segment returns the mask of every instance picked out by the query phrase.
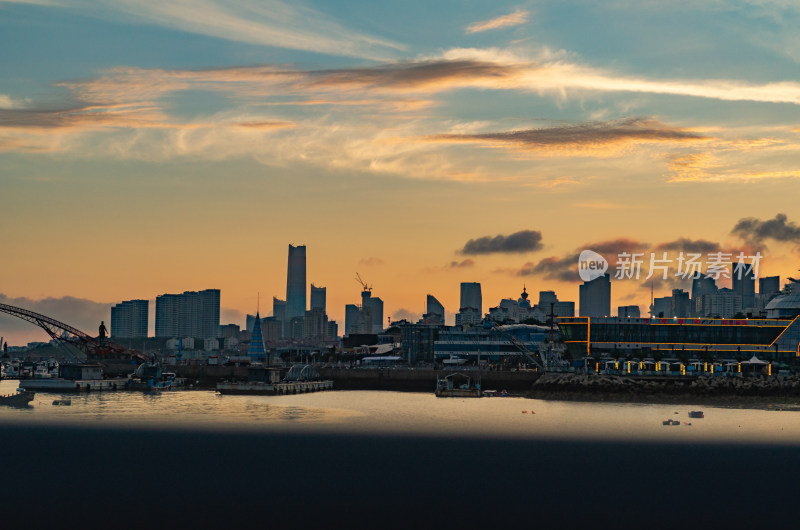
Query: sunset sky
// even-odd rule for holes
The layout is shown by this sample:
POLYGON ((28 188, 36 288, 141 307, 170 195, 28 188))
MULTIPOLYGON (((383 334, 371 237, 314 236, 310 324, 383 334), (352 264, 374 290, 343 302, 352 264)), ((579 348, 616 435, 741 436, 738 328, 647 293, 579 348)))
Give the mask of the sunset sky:
MULTIPOLYGON (((460 281, 482 282, 484 310, 520 293, 524 283, 536 302, 539 290, 555 290, 561 300, 578 300, 577 254, 585 248, 601 252, 763 252, 759 275, 797 276, 800 258, 800 3, 786 0, 485 2, 461 1, 104 0, 0 1, 0 302, 37 310, 91 332, 119 301, 208 288, 222 289, 222 323, 243 324, 261 292, 262 316, 270 313, 272 296, 285 297, 288 244, 307 244, 308 281, 328 288, 328 314, 344 329, 344 304, 359 302, 358 271, 385 303, 385 316, 419 318, 429 292, 451 313, 458 311, 460 281)), ((612 311, 619 305, 650 305, 650 283, 623 280, 612 283, 612 311)), ((12 345, 48 337, 31 325, 0 316, 0 332, 12 345)), ((680 281, 656 282, 656 296, 666 296, 680 281)))

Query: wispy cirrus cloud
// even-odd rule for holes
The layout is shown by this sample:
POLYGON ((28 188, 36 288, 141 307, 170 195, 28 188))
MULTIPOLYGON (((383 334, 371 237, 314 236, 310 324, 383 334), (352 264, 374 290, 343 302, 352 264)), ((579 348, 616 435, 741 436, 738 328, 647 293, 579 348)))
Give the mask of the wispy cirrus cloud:
POLYGON ((68 9, 85 15, 128 23, 135 22, 165 27, 187 32, 233 41, 335 55, 375 59, 384 59, 405 48, 403 45, 346 27, 321 12, 299 2, 288 2, 281 0, 174 0, 166 2, 156 2, 145 0, 67 0, 27 1, 20 2, 68 9))
MULTIPOLYGON (((687 152, 688 146, 710 143, 708 159, 712 164, 719 150, 755 152, 755 146, 724 144, 701 129, 672 125, 651 117, 560 124, 536 129, 502 130, 492 121, 469 129, 446 115, 437 115, 430 110, 445 101, 441 94, 463 89, 506 90, 563 98, 576 91, 638 90, 715 97, 715 92, 664 91, 664 86, 688 86, 684 82, 656 80, 643 83, 615 72, 582 66, 565 56, 543 53, 528 58, 500 49, 456 49, 433 56, 360 68, 305 70, 283 65, 197 69, 154 69, 122 67, 105 70, 98 77, 60 82, 54 88, 67 92, 64 104, 57 109, 26 101, 23 108, 0 109, 0 150, 67 152, 91 156, 162 158, 190 155, 213 160, 245 155, 264 163, 279 165, 293 159, 328 167, 466 181, 492 180, 497 178, 528 179, 522 169, 500 176, 491 164, 472 163, 481 158, 445 144, 469 143, 500 148, 527 155, 608 157, 634 148, 645 154, 660 149, 679 150, 659 159, 667 163, 666 177, 674 181, 715 178, 724 172, 709 166, 704 174, 697 166, 700 153, 687 152), (189 116, 172 112, 171 101, 190 92, 209 92, 217 95, 223 110, 189 116), (326 105, 325 113, 303 112, 301 107, 326 105)), ((800 84, 782 83, 783 91, 771 90, 772 85, 746 85, 731 82, 697 81, 689 84, 713 88, 725 99, 748 98, 764 101, 800 103, 800 84)), ((791 175, 794 169, 783 164, 763 164, 751 179, 791 175)), ((554 181, 555 173, 540 176, 543 188, 548 182, 579 182, 575 175, 554 181)))
POLYGON ((521 25, 527 22, 530 12, 522 9, 518 9, 509 14, 503 15, 487 20, 476 22, 471 24, 465 28, 465 32, 469 34, 506 27, 521 25))

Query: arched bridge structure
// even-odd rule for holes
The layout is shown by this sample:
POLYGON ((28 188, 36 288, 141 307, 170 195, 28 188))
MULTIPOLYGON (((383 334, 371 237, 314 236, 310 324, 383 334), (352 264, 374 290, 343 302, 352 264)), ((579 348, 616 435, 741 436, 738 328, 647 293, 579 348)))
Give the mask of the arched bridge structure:
POLYGON ((85 354, 88 360, 118 359, 131 358, 147 361, 151 360, 150 356, 136 350, 126 348, 106 338, 101 339, 93 337, 78 329, 50 317, 26 309, 5 304, 0 304, 0 312, 16 317, 42 328, 49 336, 71 352, 71 348, 76 348, 85 354))

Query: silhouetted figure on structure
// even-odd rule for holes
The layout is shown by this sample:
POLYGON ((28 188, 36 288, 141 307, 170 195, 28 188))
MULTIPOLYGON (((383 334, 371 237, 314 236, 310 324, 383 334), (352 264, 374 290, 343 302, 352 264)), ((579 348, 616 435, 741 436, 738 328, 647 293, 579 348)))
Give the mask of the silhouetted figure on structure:
POLYGON ((99 337, 98 337, 101 343, 104 342, 105 339, 107 335, 108 331, 105 325, 104 326, 104 321, 101 321, 101 323, 99 327, 99 337))

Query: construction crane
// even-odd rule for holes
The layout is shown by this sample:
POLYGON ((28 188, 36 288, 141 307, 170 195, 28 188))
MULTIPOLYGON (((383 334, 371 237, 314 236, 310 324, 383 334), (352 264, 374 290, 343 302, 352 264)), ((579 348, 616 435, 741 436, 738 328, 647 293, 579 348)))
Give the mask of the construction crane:
POLYGON ((362 285, 363 291, 366 292, 371 292, 372 288, 372 287, 367 284, 360 276, 360 275, 357 271, 355 280, 362 285))
POLYGON ((525 344, 512 334, 507 331, 495 320, 488 318, 487 319, 491 324, 493 328, 500 332, 502 336, 511 342, 520 352, 525 359, 536 366, 543 371, 546 371, 547 361, 543 355, 541 361, 535 357, 533 353, 525 346, 525 344))

